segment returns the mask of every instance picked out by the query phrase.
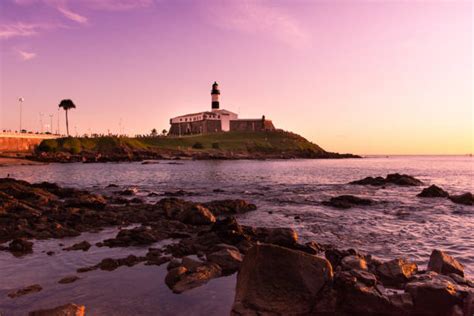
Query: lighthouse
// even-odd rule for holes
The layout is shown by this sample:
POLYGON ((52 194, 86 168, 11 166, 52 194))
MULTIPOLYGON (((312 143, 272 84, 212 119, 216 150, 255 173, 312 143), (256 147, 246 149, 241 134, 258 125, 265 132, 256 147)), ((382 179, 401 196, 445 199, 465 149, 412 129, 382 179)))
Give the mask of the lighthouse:
POLYGON ((215 81, 212 86, 211 95, 211 100, 212 110, 219 110, 219 104, 220 92, 217 81, 216 83, 215 81))

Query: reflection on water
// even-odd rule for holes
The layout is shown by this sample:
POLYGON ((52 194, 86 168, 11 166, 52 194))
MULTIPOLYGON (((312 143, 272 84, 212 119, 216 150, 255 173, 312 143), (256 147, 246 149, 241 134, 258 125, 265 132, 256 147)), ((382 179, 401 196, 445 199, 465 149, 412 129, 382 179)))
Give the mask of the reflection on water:
MULTIPOLYGON (((123 187, 136 186, 143 197, 152 192, 160 193, 180 189, 194 193, 189 199, 202 200, 229 198, 243 198, 258 205, 258 210, 239 217, 240 223, 267 226, 290 226, 298 231, 301 239, 355 248, 374 254, 381 258, 392 258, 396 256, 409 256, 424 267, 433 248, 445 249, 464 263, 470 276, 474 276, 474 207, 453 204, 448 199, 423 199, 415 197, 421 190, 420 186, 408 188, 391 186, 383 188, 346 185, 347 182, 367 176, 384 175, 395 172, 411 174, 428 184, 436 184, 453 194, 474 190, 474 159, 469 157, 392 157, 363 159, 333 160, 256 161, 185 161, 180 165, 166 163, 142 165, 138 163, 102 164, 54 164, 42 166, 21 166, 0 168, 0 177, 8 175, 33 182, 44 181, 56 182, 62 185, 96 190, 108 195, 122 188, 105 188, 110 182, 123 187), (353 194, 373 199, 378 202, 370 207, 339 210, 320 205, 320 201, 339 194, 353 194)), ((47 307, 72 301, 86 305, 92 315, 187 314, 220 315, 228 313, 233 299, 235 276, 213 280, 205 286, 179 295, 172 294, 163 283, 165 267, 138 265, 132 268, 122 267, 113 272, 95 271, 81 275, 82 279, 66 286, 55 283, 63 276, 73 274, 76 268, 96 263, 106 257, 123 257, 131 253, 139 254, 147 250, 139 248, 112 249, 92 247, 88 252, 61 252, 58 243, 66 241, 36 241, 33 255, 18 259, 6 253, 0 253, 0 311, 8 311, 8 315, 21 315, 32 308, 47 307), (6 297, 9 290, 34 283, 42 284, 44 291, 12 300, 6 297), (56 250, 57 254, 50 257, 40 251, 56 250)), ((116 234, 112 228, 97 234, 85 234, 73 240, 95 242, 116 234)), ((151 202, 161 197, 152 197, 151 202)))

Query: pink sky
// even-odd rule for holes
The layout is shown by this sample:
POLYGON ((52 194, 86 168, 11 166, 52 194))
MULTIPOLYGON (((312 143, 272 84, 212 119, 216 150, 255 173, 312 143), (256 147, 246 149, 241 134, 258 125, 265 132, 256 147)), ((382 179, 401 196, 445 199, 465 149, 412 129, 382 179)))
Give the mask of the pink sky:
MULTIPOLYGON (((39 113, 44 113, 44 124, 49 122, 49 114, 57 115, 57 105, 62 98, 71 98, 78 107, 70 113, 71 132, 119 132, 120 121, 127 134, 148 133, 152 128, 169 129, 169 117, 209 109, 211 83, 215 80, 221 84, 221 107, 238 112, 241 117, 259 117, 264 113, 277 127, 299 133, 327 150, 363 154, 465 154, 473 152, 472 3, 467 1, 218 1, 124 0, 4 0, 0 3, 1 100, 0 113, 0 129, 19 129, 18 96, 25 97, 23 126, 30 130, 40 130, 39 113)), ((60 112, 61 127, 64 132, 64 113, 60 112)))

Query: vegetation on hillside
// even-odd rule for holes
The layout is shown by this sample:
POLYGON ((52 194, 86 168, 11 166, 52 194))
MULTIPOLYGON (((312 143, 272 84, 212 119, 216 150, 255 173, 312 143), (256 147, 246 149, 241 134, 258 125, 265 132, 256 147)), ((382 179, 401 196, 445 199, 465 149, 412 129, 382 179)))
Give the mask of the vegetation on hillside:
POLYGON ((344 156, 325 151, 317 145, 296 134, 279 130, 279 131, 245 132, 231 132, 179 137, 161 136, 152 136, 131 138, 127 137, 97 137, 91 138, 85 137, 75 138, 71 137, 48 140, 44 140, 37 148, 37 154, 41 155, 59 153, 67 153, 75 155, 93 154, 108 155, 116 155, 125 154, 130 157, 138 155, 143 156, 144 153, 153 154, 163 154, 200 156, 209 154, 216 157, 222 155, 244 155, 250 158, 269 157, 282 157, 321 158, 340 158, 344 156))

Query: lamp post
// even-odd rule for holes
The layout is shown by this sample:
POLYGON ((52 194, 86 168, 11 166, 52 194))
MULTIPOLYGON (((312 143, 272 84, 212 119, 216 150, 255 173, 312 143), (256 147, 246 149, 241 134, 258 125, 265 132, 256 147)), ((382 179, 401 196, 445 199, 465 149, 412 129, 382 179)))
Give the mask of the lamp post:
POLYGON ((49 115, 50 119, 50 133, 53 134, 53 114, 51 114, 49 115))
POLYGON ((19 133, 22 133, 22 103, 24 102, 24 98, 23 97, 19 97, 18 99, 19 103, 20 115, 20 128, 19 133))

